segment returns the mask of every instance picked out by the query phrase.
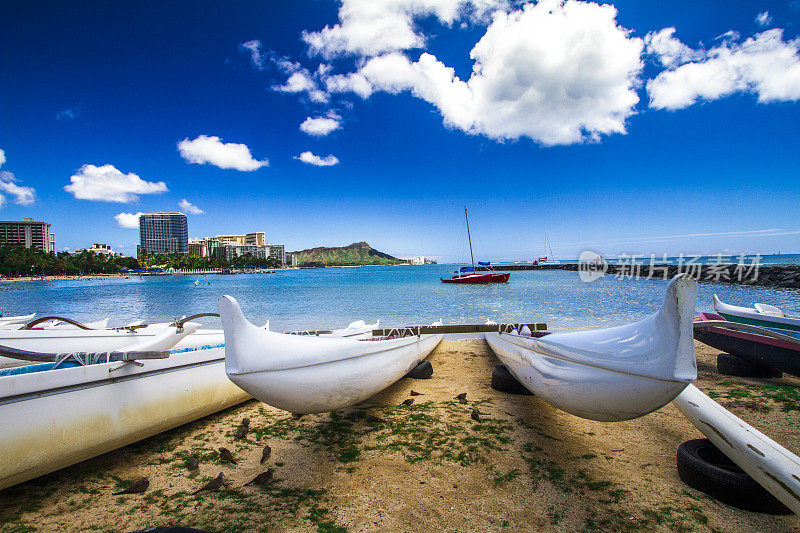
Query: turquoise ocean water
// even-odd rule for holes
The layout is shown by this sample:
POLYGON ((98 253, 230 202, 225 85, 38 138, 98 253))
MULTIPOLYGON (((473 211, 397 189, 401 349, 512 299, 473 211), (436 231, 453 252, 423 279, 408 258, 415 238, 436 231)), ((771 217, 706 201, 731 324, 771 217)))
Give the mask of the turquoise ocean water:
MULTIPOLYGON (((604 278, 590 283, 581 282, 576 272, 556 271, 512 271, 509 284, 462 286, 441 283, 438 278, 448 276, 455 265, 428 265, 288 270, 270 274, 140 277, 105 279, 0 283, 0 310, 5 316, 36 312, 39 316, 56 315, 87 321, 110 317, 110 326, 123 325, 134 320, 159 321, 201 312, 216 312, 216 300, 223 294, 233 295, 240 303, 246 316, 258 325, 269 319, 273 330, 344 328, 351 320, 362 319, 371 322, 381 318, 381 325, 394 326, 430 323, 440 318, 446 323, 484 323, 488 317, 499 322, 546 322, 551 329, 594 327, 619 324, 639 319, 655 311, 661 304, 667 282, 661 280, 604 278), (196 279, 210 280, 210 284, 193 285, 196 279)), ((755 301, 776 305, 788 313, 800 315, 800 291, 767 289, 702 283, 697 311, 713 311, 712 294, 716 293, 727 303, 751 306, 755 301)), ((210 326, 219 325, 218 319, 203 321, 210 326)))

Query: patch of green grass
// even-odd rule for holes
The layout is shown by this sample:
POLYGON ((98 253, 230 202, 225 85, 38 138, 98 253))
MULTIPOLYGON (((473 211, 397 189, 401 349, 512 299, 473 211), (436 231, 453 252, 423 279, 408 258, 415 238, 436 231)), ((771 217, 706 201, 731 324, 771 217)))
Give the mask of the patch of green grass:
POLYGON ((521 472, 515 468, 504 474, 502 474, 496 471, 493 466, 489 466, 489 476, 493 482, 496 486, 507 484, 514 480, 521 475, 521 472))
POLYGON ((547 512, 547 516, 551 525, 557 525, 565 518, 566 514, 562 511, 557 510, 552 507, 550 507, 547 512))
POLYGON ((757 411, 770 411, 770 405, 766 402, 770 401, 780 406, 781 412, 800 411, 800 388, 791 386, 779 385, 748 384, 735 381, 723 381, 715 384, 726 389, 719 391, 710 391, 708 394, 711 398, 729 400, 737 402, 743 406, 757 411))
POLYGON ((307 517, 310 522, 316 526, 319 533, 346 533, 347 529, 343 527, 338 526, 333 522, 326 518, 329 511, 327 509, 318 507, 312 506, 307 517))

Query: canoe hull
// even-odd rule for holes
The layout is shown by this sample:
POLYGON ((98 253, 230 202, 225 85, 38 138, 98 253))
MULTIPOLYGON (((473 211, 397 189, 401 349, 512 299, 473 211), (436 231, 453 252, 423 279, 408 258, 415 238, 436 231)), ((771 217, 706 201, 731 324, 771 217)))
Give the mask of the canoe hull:
MULTIPOLYGON (((229 372, 229 378, 245 391, 262 402, 284 410, 299 413, 316 413, 332 411, 360 403, 388 387, 403 377, 426 357, 441 341, 441 335, 422 336, 418 341, 391 349, 387 349, 359 357, 294 368, 236 374, 229 372)), ((359 341, 369 346, 388 341, 359 341)))
POLYGON ((756 308, 748 308, 729 304, 721 301, 715 293, 714 297, 714 307, 717 313, 727 320, 777 330, 782 333, 796 336, 800 335, 800 319, 792 317, 780 316, 776 316, 759 312, 756 308))
POLYGON ((275 333, 256 327, 245 318, 237 301, 229 296, 221 296, 217 303, 225 335, 225 369, 229 379, 254 397, 267 404, 296 413, 315 413, 331 411, 359 403, 386 388, 401 378, 423 360, 441 341, 443 335, 429 335, 361 340, 348 338, 318 337, 275 333))
POLYGON ((552 405, 574 415, 597 421, 619 421, 633 419, 656 410, 673 400, 697 375, 692 329, 698 286, 696 281, 683 274, 673 278, 667 287, 663 305, 659 311, 640 321, 630 324, 594 330, 554 333, 538 339, 510 333, 487 333, 485 338, 495 353, 523 386, 552 405))
POLYGON ((245 401, 250 397, 226 378, 224 367, 224 347, 177 353, 166 360, 145 361, 143 368, 129 365, 109 373, 115 363, 65 369, 26 375, 0 378, 0 386, 4 392, 0 399, 0 420, 25 420, 18 424, 5 423, 0 446, 0 490, 154 435, 245 401), (60 386, 66 382, 73 382, 71 386, 60 386), (12 378, 24 378, 13 383, 12 378))
POLYGON ((690 383, 663 380, 605 369, 550 356, 533 351, 534 340, 512 334, 487 333, 485 338, 494 352, 517 380, 530 391, 555 407, 574 415, 592 420, 609 422, 634 419, 659 409, 674 399, 690 383))
MULTIPOLYGON (((749 332, 732 330, 716 327, 694 329, 695 338, 707 345, 727 353, 747 360, 755 364, 767 367, 800 377, 800 346, 781 340, 749 332)), ((701 320, 724 320, 722 316, 709 313, 701 313, 701 320)))

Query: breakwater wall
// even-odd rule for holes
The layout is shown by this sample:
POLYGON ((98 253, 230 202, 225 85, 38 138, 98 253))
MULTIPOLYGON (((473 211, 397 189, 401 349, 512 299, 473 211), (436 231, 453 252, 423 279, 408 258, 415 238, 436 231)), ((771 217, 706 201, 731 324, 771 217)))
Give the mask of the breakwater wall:
POLYGON ((593 265, 570 263, 551 265, 501 265, 493 266, 497 271, 550 270, 582 271, 587 273, 590 269, 598 274, 620 278, 670 279, 680 273, 687 273, 699 282, 731 284, 790 289, 800 289, 800 265, 762 265, 754 263, 688 264, 678 265, 672 264, 647 264, 620 263, 593 265))

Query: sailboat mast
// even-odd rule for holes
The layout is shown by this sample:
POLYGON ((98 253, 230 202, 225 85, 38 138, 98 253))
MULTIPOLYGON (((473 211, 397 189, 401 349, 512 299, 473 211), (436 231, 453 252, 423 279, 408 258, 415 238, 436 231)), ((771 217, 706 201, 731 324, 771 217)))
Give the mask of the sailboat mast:
POLYGON ((552 248, 549 242, 549 238, 547 234, 547 233, 546 229, 545 232, 546 244, 549 250, 549 259, 552 260, 554 259, 553 256, 552 248))
POLYGON ((465 205, 465 216, 468 234, 469 247, 470 247, 471 262, 473 270, 473 272, 475 267, 474 260, 473 252, 472 248, 470 231, 467 211, 467 207, 465 205))

